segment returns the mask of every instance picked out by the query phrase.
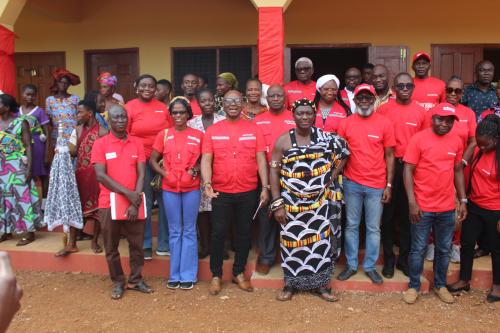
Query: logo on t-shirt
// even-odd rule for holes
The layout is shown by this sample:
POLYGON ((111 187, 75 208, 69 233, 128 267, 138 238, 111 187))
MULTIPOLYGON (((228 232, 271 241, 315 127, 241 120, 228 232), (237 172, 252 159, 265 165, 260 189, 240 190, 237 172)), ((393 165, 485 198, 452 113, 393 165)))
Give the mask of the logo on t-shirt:
POLYGON ((372 135, 368 134, 368 137, 372 138, 379 139, 380 137, 376 135, 372 135))
POLYGON ((452 152, 448 152, 447 154, 452 156, 456 156, 457 154, 452 152))
POLYGON ((414 126, 416 127, 418 125, 415 123, 406 122, 407 125, 414 126))

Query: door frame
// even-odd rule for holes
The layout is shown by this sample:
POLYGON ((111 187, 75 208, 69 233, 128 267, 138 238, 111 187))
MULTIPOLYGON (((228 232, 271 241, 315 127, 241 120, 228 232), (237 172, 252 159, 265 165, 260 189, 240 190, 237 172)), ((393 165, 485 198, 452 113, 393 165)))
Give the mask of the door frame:
MULTIPOLYGON (((430 44, 431 52, 431 58, 434 59, 435 57, 435 48, 438 47, 452 47, 456 46, 461 47, 481 47, 481 52, 483 53, 481 57, 482 59, 484 55, 484 49, 487 48, 491 48, 500 49, 500 44, 496 43, 432 43, 430 44)), ((431 72, 434 73, 436 69, 434 60, 431 63, 431 72)))
POLYGON ((105 49, 88 49, 84 50, 84 69, 85 87, 85 91, 90 91, 91 84, 92 80, 89 76, 90 67, 88 63, 88 59, 90 55, 98 53, 113 53, 120 52, 124 53, 129 52, 135 52, 137 55, 137 70, 140 75, 140 56, 139 47, 130 47, 132 48, 127 48, 105 49))

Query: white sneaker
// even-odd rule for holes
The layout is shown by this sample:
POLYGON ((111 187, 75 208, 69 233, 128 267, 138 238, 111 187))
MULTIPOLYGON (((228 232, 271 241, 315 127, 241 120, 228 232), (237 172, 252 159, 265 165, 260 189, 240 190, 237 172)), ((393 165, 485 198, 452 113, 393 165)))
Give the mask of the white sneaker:
POLYGON ((161 256, 170 256, 170 252, 168 251, 164 251, 156 250, 155 253, 156 251, 156 255, 161 256))
POLYGON ((453 244, 450 253, 450 262, 455 263, 460 263, 460 246, 458 245, 453 244))
POLYGON ((430 261, 432 262, 434 259, 434 248, 435 248, 434 244, 429 244, 427 248, 425 256, 425 260, 430 261))

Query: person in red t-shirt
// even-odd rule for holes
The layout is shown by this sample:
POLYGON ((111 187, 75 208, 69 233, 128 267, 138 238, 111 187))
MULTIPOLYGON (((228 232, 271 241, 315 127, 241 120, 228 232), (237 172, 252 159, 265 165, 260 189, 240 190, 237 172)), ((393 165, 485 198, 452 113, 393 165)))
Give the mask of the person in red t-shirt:
POLYGON ((412 63, 412 68, 415 73, 414 83, 415 87, 413 94, 413 99, 416 101, 427 110, 428 110, 444 100, 445 96, 444 97, 445 82, 434 77, 430 77, 429 73, 431 66, 431 58, 429 54, 421 51, 414 55, 412 63))
POLYGON ((316 84, 317 93, 316 94, 315 100, 317 107, 315 126, 326 132, 336 133, 339 125, 341 121, 351 114, 350 108, 347 106, 338 93, 339 79, 334 75, 328 74, 320 77, 316 84))
POLYGON ((462 162, 463 145, 458 135, 450 132, 457 118, 455 109, 449 104, 442 103, 433 109, 432 128, 421 131, 411 138, 404 156, 404 181, 408 200, 411 225, 411 246, 409 258, 409 275, 410 279, 409 288, 404 294, 404 301, 410 305, 416 302, 421 284, 420 277, 423 270, 424 255, 432 228, 435 236, 434 283, 434 290, 442 301, 448 303, 454 303, 454 298, 446 288, 446 277, 448 268, 451 243, 456 221, 461 222, 467 215, 462 162), (455 207, 455 187, 461 202, 456 218, 455 207))
POLYGON ((235 260, 233 266, 233 280, 242 290, 253 291, 252 284, 243 276, 251 244, 251 226, 252 216, 257 205, 256 198, 260 198, 259 206, 265 206, 269 198, 269 186, 265 152, 265 141, 261 131, 254 123, 241 118, 243 98, 239 91, 231 90, 225 94, 223 102, 226 119, 211 126, 206 131, 202 149, 201 171, 206 194, 212 199, 212 230, 210 268, 213 275, 209 290, 212 295, 217 295, 221 290, 221 284, 224 244, 230 224, 234 223, 236 233, 235 240, 235 260), (257 191, 258 175, 262 185, 262 190, 259 197, 257 191))
POLYGON ((126 131, 128 120, 127 114, 124 108, 117 104, 113 104, 109 110, 109 120, 111 133, 95 141, 92 149, 91 162, 94 166, 97 180, 100 184, 100 191, 98 203, 106 258, 113 286, 111 295, 112 299, 120 299, 123 295, 126 288, 150 294, 153 290, 143 281, 142 270, 144 262, 144 257, 142 245, 144 234, 144 220, 137 220, 139 207, 142 203, 142 195, 145 173, 145 158, 143 146, 140 140, 128 135, 126 131), (112 220, 111 213, 110 195, 111 191, 125 196, 130 204, 127 210, 127 220, 112 220), (120 260, 120 254, 118 250, 120 239, 124 234, 129 244, 130 275, 126 283, 120 260))
POLYGON ((285 85, 286 103, 287 109, 290 110, 293 103, 297 100, 302 98, 306 98, 312 101, 314 100, 316 91, 316 83, 311 78, 314 72, 312 60, 306 57, 300 57, 295 63, 295 72, 297 80, 292 81, 285 85))
POLYGON ((188 127, 186 122, 193 117, 189 101, 186 97, 178 96, 173 99, 169 105, 169 110, 174 122, 174 127, 158 133, 153 146, 153 151, 150 158, 150 163, 153 169, 162 176, 163 201, 168 220, 170 253, 170 263, 169 278, 167 286, 170 290, 180 288, 185 290, 192 289, 197 280, 198 264, 196 224, 198 209, 200 202, 200 188, 199 165, 203 135, 201 131, 188 127), (163 157, 163 167, 158 163, 163 157))
POLYGON ((201 115, 201 109, 195 97, 197 90, 199 86, 199 77, 194 74, 189 73, 184 75, 181 84, 181 88, 183 92, 183 96, 187 98, 190 101, 191 105, 190 105, 194 116, 201 115))
MULTIPOLYGON (((268 164, 271 160, 272 152, 276 141, 282 134, 295 127, 295 123, 292 113, 285 108, 285 96, 283 87, 276 84, 270 86, 267 92, 267 100, 269 107, 269 111, 261 114, 256 117, 254 122, 261 130, 264 136, 266 147, 266 156, 268 164)), ((267 207, 265 207, 258 212, 259 230, 258 244, 259 246, 259 256, 257 262, 256 271, 263 275, 268 274, 270 268, 275 262, 277 247, 277 243, 278 225, 274 219, 269 217, 267 207)))
POLYGON ((467 219, 463 222, 461 236, 461 250, 460 277, 458 281, 448 286, 448 290, 453 293, 470 290, 470 283, 472 271, 475 244, 479 239, 482 232, 486 235, 487 246, 491 249, 492 259, 493 283, 491 291, 487 296, 487 302, 500 302, 500 118, 495 115, 489 115, 479 123, 476 132, 476 139, 478 147, 475 151, 471 164, 470 180, 468 182, 468 191, 469 201, 467 206, 468 214, 467 219))
POLYGON ((395 150, 395 171, 392 190, 393 194, 393 198, 390 203, 384 205, 381 228, 384 257, 384 266, 382 270, 382 275, 387 278, 392 278, 394 274, 395 255, 393 251, 395 230, 396 224, 399 225, 399 255, 396 267, 408 276, 408 257, 410 246, 410 224, 408 214, 408 202, 404 188, 403 177, 403 157, 409 140, 418 132, 423 129, 425 113, 425 109, 412 100, 412 95, 414 86, 412 77, 407 73, 399 73, 394 79, 393 89, 396 93, 396 98, 381 106, 376 112, 385 116, 390 120, 394 127, 396 143, 395 150))
MULTIPOLYGON (((141 140, 144 146, 146 160, 148 160, 151 154, 153 144, 157 134, 161 131, 172 126, 172 121, 166 105, 154 98, 156 91, 156 86, 157 82, 155 78, 147 73, 138 77, 135 82, 138 98, 129 101, 125 106, 129 117, 127 129, 128 134, 141 140)), ((155 177, 155 172, 147 162, 146 165, 146 175, 144 181, 144 191, 146 196, 147 212, 144 239, 144 252, 145 260, 152 260, 152 232, 151 213, 154 201, 158 202, 158 245, 156 255, 169 255, 168 232, 168 223, 164 212, 163 203, 161 197, 161 191, 154 191, 151 185, 151 180, 155 177)))
POLYGON ((356 114, 345 119, 339 126, 338 135, 347 141, 351 155, 345 169, 344 188, 347 218, 345 236, 345 243, 347 263, 346 269, 338 276, 338 280, 347 280, 357 272, 358 266, 359 228, 363 206, 365 211, 366 233, 366 250, 363 262, 363 268, 367 276, 376 284, 382 284, 383 280, 376 270, 375 265, 379 255, 380 241, 380 221, 384 204, 391 201, 391 185, 394 174, 394 148, 396 144, 393 126, 387 118, 374 112, 374 105, 376 97, 375 89, 371 86, 366 84, 360 84, 355 90, 356 114))

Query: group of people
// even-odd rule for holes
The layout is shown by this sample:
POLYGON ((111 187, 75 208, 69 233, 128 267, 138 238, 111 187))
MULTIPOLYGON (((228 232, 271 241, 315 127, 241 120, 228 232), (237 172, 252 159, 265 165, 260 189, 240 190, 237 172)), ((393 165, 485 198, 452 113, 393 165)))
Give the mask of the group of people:
MULTIPOLYGON (((98 236, 101 232, 113 287, 110 297, 120 299, 128 289, 152 293, 142 276, 143 261, 153 259, 152 207, 158 204, 158 238, 155 255, 171 255, 167 288, 190 290, 197 281, 198 259, 210 255, 210 294, 217 295, 222 289, 223 262, 230 247, 235 251, 231 280, 242 290, 253 291, 251 282, 244 273, 251 244, 251 227, 254 220, 259 224, 257 272, 266 275, 274 264, 279 243, 285 286, 276 297, 281 301, 291 300, 295 291, 310 291, 327 301, 338 300, 329 285, 343 247, 347 266, 336 278, 345 281, 357 273, 359 264, 360 226, 364 220, 365 250, 361 268, 374 284, 393 278, 396 267, 411 279, 403 298, 409 304, 417 302, 424 259, 434 252, 434 291, 443 302, 454 303, 453 293, 469 290, 476 242, 482 252, 492 255, 493 283, 487 298, 491 303, 500 300, 500 89, 493 86, 493 64, 485 60, 476 65, 477 82, 464 89, 463 80, 454 76, 446 82, 429 76, 431 57, 421 51, 412 58, 414 77, 403 71, 392 78, 384 65, 347 68, 343 90, 338 77, 330 73, 313 82, 314 65, 309 58, 299 58, 294 65, 297 79, 285 85, 275 84, 265 87, 256 77, 247 81, 243 91, 233 73, 222 73, 217 77, 215 93, 206 86, 206 80, 194 74, 185 74, 181 84, 183 95, 171 98, 172 84, 144 73, 133 82, 137 97, 125 103, 116 91, 117 79, 110 73, 102 73, 98 79, 100 91, 88 93, 82 101, 68 93, 68 87, 79 83, 79 77, 63 69, 54 71, 53 95, 47 98, 46 111, 35 105, 36 87, 23 87, 20 108, 12 96, 0 94, 1 192, 0 219, 1 241, 12 239, 12 233, 24 233, 18 245, 32 243, 41 220, 41 207, 33 177, 40 177, 43 197, 47 195, 47 176, 57 136, 65 138, 75 159, 75 174, 84 218, 93 234, 92 249, 101 253, 98 236), (118 244, 123 235, 129 243, 131 275, 126 279, 121 266, 118 244), (447 286, 446 276, 452 251, 459 252, 460 280, 447 286), (375 269, 382 243, 384 262, 382 275, 375 269), (120 197, 125 201, 125 209, 118 213, 120 197), (399 244, 397 260, 393 248, 399 244)), ((78 251, 77 238, 83 234, 71 226, 68 244, 56 255, 63 256, 78 251)))

